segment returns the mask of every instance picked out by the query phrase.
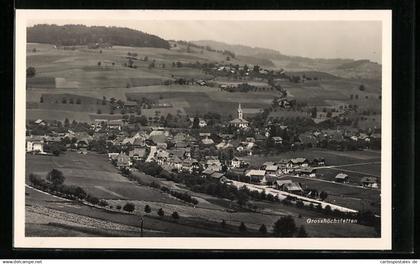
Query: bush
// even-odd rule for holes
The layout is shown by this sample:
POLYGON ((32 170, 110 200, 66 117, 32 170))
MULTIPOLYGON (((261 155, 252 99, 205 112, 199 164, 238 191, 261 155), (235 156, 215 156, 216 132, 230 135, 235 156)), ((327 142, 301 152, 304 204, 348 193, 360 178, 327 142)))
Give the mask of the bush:
POLYGON ((161 208, 160 208, 157 213, 160 217, 163 217, 164 215, 164 210, 161 208))
POLYGON ((144 212, 149 213, 151 212, 151 207, 148 205, 146 205, 144 209, 144 212))
POLYGON ((47 180, 51 182, 52 184, 56 185, 60 185, 64 183, 65 179, 62 172, 58 170, 54 169, 47 174, 47 180))
POLYGON ((132 203, 126 203, 123 208, 123 210, 129 212, 133 212, 135 208, 135 205, 132 203))
POLYGON ((121 210, 121 205, 118 205, 117 204, 116 209, 121 210))
POLYGON ((179 219, 179 215, 176 211, 172 213, 172 218, 177 219, 179 219))
POLYGON ((299 209, 300 208, 304 207, 304 203, 300 200, 299 199, 296 203, 296 205, 299 209))
POLYGON ((245 224, 243 223, 245 222, 241 222, 241 223, 239 227, 239 231, 242 232, 246 232, 247 230, 247 228, 245 224))
POLYGON ((88 195, 86 199, 86 201, 90 203, 95 205, 99 203, 99 199, 96 197, 88 195))
POLYGON ((226 227, 226 223, 225 220, 222 220, 221 223, 221 227, 224 228, 226 227))
POLYGON ((104 200, 100 200, 98 204, 98 205, 103 207, 108 206, 108 203, 104 200))
POLYGON ((275 236, 284 237, 293 237, 296 231, 296 225, 294 220, 291 215, 283 217, 282 217, 274 223, 273 228, 273 232, 275 236))
POLYGON ((30 78, 35 76, 36 74, 36 69, 33 67, 28 67, 26 70, 26 76, 30 78))

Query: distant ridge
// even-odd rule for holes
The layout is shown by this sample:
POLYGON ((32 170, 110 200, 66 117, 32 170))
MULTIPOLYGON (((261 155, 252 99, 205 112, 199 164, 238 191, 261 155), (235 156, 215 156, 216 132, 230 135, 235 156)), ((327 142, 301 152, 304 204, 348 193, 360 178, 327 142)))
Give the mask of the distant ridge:
POLYGON ((139 47, 152 47, 169 49, 170 45, 169 42, 157 36, 145 33, 144 32, 132 29, 119 27, 115 27, 93 26, 89 27, 84 25, 74 25, 72 24, 60 26, 58 25, 40 24, 32 27, 28 27, 27 32, 27 41, 30 42, 58 45, 88 45, 94 43, 106 43, 112 45, 117 45, 139 47))
POLYGON ((201 40, 197 41, 191 41, 192 43, 203 46, 208 46, 215 49, 224 50, 229 50, 239 56, 245 56, 254 57, 271 61, 275 67, 284 69, 287 71, 316 71, 323 72, 340 77, 362 79, 373 79, 377 80, 381 79, 381 65, 377 63, 366 60, 342 59, 339 58, 335 59, 311 58, 285 55, 278 51, 271 49, 256 47, 252 47, 236 44, 229 44, 222 42, 210 40, 201 40))

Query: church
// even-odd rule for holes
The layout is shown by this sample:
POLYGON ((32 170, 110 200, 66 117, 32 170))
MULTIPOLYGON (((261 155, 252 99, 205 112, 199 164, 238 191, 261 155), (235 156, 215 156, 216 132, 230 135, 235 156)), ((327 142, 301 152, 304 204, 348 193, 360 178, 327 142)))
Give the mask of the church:
POLYGON ((238 109, 238 118, 236 118, 231 121, 230 120, 230 125, 231 125, 238 128, 248 128, 249 124, 249 122, 243 118, 243 112, 241 106, 241 104, 239 104, 238 109))

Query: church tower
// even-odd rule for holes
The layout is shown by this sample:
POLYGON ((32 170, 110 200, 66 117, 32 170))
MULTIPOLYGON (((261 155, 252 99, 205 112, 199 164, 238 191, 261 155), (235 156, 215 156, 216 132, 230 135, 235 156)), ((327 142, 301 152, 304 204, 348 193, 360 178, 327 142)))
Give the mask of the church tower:
POLYGON ((238 109, 238 117, 241 121, 243 118, 243 114, 240 102, 239 104, 238 109))

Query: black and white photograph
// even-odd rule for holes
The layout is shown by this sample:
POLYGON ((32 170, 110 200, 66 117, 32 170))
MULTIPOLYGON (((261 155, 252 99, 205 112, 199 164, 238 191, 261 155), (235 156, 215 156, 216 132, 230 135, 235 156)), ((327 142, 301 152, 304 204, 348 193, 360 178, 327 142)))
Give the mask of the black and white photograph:
POLYGON ((116 10, 112 11, 20 10, 17 15, 15 158, 21 160, 15 164, 15 244, 26 247, 181 248, 290 249, 390 249, 391 242, 391 13, 387 11, 175 11, 116 10))

